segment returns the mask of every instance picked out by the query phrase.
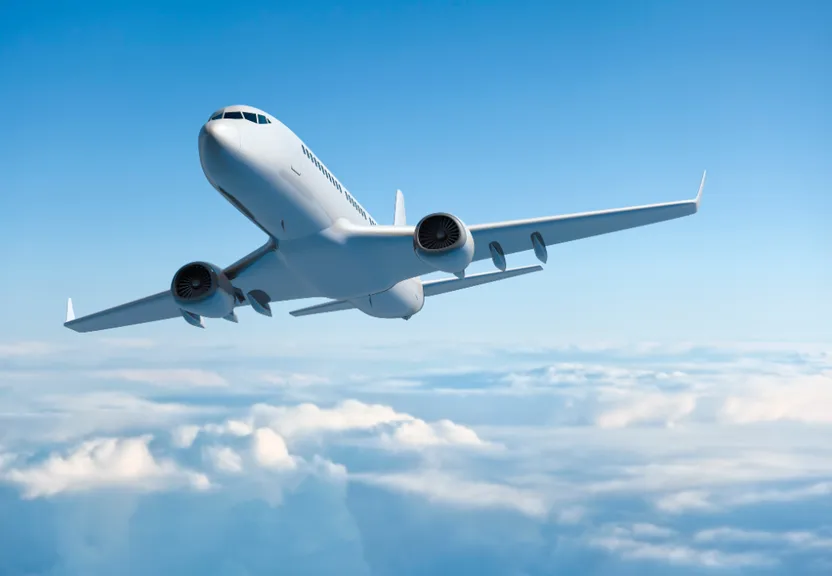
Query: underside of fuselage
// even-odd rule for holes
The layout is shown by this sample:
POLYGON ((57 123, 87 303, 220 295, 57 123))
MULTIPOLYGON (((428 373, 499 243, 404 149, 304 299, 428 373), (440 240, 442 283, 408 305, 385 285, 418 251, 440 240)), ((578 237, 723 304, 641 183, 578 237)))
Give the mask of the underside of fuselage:
POLYGON ((225 108, 269 118, 266 125, 239 119, 222 118, 208 121, 202 128, 199 137, 200 162, 206 178, 221 195, 274 241, 274 256, 261 261, 262 290, 268 294, 281 293, 279 285, 288 271, 304 286, 306 293, 333 299, 348 300, 354 307, 371 316, 383 318, 408 318, 422 309, 424 299, 420 279, 414 278, 400 281, 374 259, 370 258, 343 233, 344 227, 367 226, 366 222, 352 214, 340 197, 308 162, 302 151, 303 143, 289 128, 264 112, 250 107, 238 106, 225 108))

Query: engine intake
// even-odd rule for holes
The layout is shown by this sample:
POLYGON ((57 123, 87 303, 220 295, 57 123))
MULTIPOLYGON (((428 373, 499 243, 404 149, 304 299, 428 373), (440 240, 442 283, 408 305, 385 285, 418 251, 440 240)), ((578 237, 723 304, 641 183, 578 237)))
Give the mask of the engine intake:
POLYGON ((183 309, 194 314, 211 318, 221 318, 227 316, 233 312, 236 302, 235 291, 231 283, 222 271, 213 265, 205 262, 194 262, 185 265, 176 272, 171 283, 171 293, 176 303, 183 309))
POLYGON ((472 261, 474 252, 474 240, 465 224, 455 216, 445 213, 435 213, 425 217, 416 225, 414 233, 414 250, 419 259, 437 270, 452 273, 462 272, 472 261))

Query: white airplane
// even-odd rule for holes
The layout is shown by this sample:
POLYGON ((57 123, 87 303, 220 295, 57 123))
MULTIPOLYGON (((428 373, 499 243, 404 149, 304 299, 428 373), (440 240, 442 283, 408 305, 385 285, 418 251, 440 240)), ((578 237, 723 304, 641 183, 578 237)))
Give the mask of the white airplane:
POLYGON ((298 136, 276 118, 253 106, 228 106, 212 114, 200 130, 198 142, 201 167, 211 185, 269 237, 267 243, 225 269, 202 261, 186 264, 174 274, 169 290, 76 319, 69 298, 65 326, 77 332, 91 332, 181 317, 191 325, 204 328, 204 318, 220 318, 237 323, 236 307, 248 305, 258 313, 271 317, 270 303, 315 297, 328 298, 326 302, 291 312, 294 317, 356 308, 371 317, 409 319, 423 308, 424 298, 542 270, 540 265, 507 268, 506 255, 531 249, 542 263, 547 262, 547 246, 692 215, 698 210, 705 179, 704 172, 696 199, 620 209, 467 226, 455 215, 439 212, 427 215, 414 226, 406 224, 403 194, 397 190, 392 225, 379 224, 298 136), (464 271, 472 262, 491 259, 497 271, 468 275, 464 271), (419 276, 439 271, 455 275, 448 278, 422 281, 419 276))

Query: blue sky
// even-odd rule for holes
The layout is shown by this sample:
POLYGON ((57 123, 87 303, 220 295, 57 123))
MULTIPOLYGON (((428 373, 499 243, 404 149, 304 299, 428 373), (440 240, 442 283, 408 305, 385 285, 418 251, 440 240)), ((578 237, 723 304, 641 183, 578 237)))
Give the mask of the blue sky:
MULTIPOLYGON (((832 8, 823 2, 655 2, 305 3, 143 2, 56 4, 7 1, 0 10, 0 104, 6 112, 0 149, 0 252, 4 273, 0 344, 0 574, 111 574, 130 564, 137 573, 257 574, 277 562, 292 562, 302 573, 406 574, 425 569, 449 573, 695 573, 746 569, 825 572, 831 559, 828 513, 832 318, 831 82, 832 8), (183 263, 199 259, 225 266, 261 244, 263 236, 207 185, 198 163, 197 130, 214 109, 242 102, 268 110, 302 136, 380 223, 391 222, 395 189, 404 190, 410 220, 441 209, 474 223, 693 198, 703 169, 709 170, 702 210, 694 217, 552 248, 545 272, 431 300, 409 323, 380 321, 353 312, 294 319, 287 312, 307 303, 279 303, 271 320, 242 310, 239 325, 212 321, 204 332, 177 321, 97 335, 77 335, 61 327, 67 295, 80 315, 160 291, 183 263), (402 551, 418 550, 422 564, 409 564, 402 551)), ((510 258, 511 266, 535 262, 527 253, 510 258)))

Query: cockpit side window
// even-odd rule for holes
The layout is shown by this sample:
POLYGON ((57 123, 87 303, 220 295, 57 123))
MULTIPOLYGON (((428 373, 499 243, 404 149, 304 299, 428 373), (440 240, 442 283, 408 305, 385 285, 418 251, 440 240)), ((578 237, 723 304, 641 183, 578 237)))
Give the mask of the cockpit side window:
POLYGON ((243 112, 244 118, 249 121, 255 123, 257 123, 257 116, 255 113, 247 112, 243 112))
POLYGON ((224 113, 220 112, 215 114, 210 118, 210 120, 214 120, 221 119, 224 113))
POLYGON ((223 117, 226 119, 243 119, 243 115, 242 112, 238 111, 226 111, 223 117))
POLYGON ((260 114, 257 115, 258 123, 261 124, 265 124, 267 123, 267 119, 264 115, 260 114))

